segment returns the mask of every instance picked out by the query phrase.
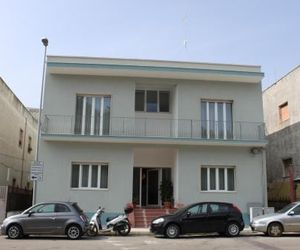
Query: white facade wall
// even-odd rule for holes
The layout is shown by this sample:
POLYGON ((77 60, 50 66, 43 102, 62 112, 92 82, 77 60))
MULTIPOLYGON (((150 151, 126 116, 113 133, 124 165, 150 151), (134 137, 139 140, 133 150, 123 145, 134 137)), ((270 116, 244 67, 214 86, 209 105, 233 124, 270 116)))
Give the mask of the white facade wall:
POLYGON ((132 200, 132 179, 133 159, 132 148, 125 145, 117 145, 90 143, 50 143, 42 142, 41 147, 41 157, 45 165, 43 182, 37 184, 37 202, 48 201, 77 201, 84 211, 91 212, 95 211, 100 206, 105 207, 106 211, 111 212, 122 212, 124 206, 132 200), (108 188, 101 190, 95 190, 89 189, 83 190, 71 189, 71 168, 73 162, 94 163, 108 163, 108 188))
MULTIPOLYGON (((68 200, 77 201, 87 211, 93 211, 100 205, 106 207, 107 211, 120 212, 125 204, 132 201, 132 189, 133 167, 172 167, 173 173, 175 203, 187 204, 192 202, 209 200, 214 201, 226 201, 236 203, 246 214, 249 202, 262 204, 266 201, 264 181, 265 175, 263 153, 255 154, 250 153, 251 145, 244 142, 242 146, 229 146, 222 142, 214 146, 181 146, 175 142, 171 147, 163 143, 155 145, 149 143, 137 144, 129 138, 127 142, 119 143, 113 143, 89 142, 88 136, 85 142, 68 142, 62 138, 57 141, 41 140, 41 158, 45 163, 45 170, 44 181, 38 184, 37 191, 37 201, 54 200, 68 200), (105 162, 109 163, 108 190, 74 190, 70 189, 71 165, 75 161, 86 162, 105 162), (201 165, 232 166, 236 167, 236 190, 232 192, 200 192, 200 169, 201 165)), ((200 120, 201 99, 233 101, 233 121, 258 122, 263 122, 261 91, 260 83, 248 83, 198 80, 145 78, 139 77, 118 77, 100 76, 56 74, 48 73, 46 79, 44 111, 45 115, 75 116, 76 94, 99 95, 111 95, 111 117, 125 117, 177 119, 187 119, 200 120), (135 89, 141 89, 170 90, 171 94, 170 100, 171 106, 169 113, 157 113, 135 112, 135 89)))
POLYGON ((248 213, 248 203, 264 205, 264 186, 265 177, 263 171, 263 155, 259 154, 255 155, 250 152, 249 148, 229 147, 203 147, 181 147, 178 151, 177 165, 175 171, 175 177, 177 184, 176 200, 182 204, 189 204, 198 201, 220 201, 235 203, 244 213, 248 213), (201 191, 200 172, 201 166, 230 167, 235 167, 235 191, 223 191, 219 192, 215 191, 201 191))

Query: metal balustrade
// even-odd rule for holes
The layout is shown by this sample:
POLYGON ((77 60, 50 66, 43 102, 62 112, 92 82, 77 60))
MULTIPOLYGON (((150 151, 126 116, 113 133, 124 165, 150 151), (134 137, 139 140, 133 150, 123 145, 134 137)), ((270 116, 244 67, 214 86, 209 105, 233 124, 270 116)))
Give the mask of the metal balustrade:
MULTIPOLYGON (((75 116, 51 115, 45 115, 42 126, 42 135, 65 135, 88 136, 104 136, 127 137, 152 138, 174 138, 210 140, 230 140, 253 141, 260 141, 265 139, 265 130, 264 123, 250 122, 237 122, 207 121, 184 119, 170 119, 148 118, 111 117, 105 121, 97 121, 97 124, 92 124, 94 120, 90 118, 88 123, 75 122, 75 116)), ((76 121, 82 121, 81 118, 76 121)))

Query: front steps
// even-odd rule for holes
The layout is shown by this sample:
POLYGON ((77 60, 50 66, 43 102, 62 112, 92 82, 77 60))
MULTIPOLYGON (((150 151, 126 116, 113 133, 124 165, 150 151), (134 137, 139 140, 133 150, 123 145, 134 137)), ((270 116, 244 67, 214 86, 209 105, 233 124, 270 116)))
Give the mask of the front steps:
POLYGON ((175 211, 176 209, 155 208, 134 208, 134 212, 133 210, 134 216, 134 227, 139 228, 145 228, 149 227, 152 220, 157 217, 168 214, 175 211))

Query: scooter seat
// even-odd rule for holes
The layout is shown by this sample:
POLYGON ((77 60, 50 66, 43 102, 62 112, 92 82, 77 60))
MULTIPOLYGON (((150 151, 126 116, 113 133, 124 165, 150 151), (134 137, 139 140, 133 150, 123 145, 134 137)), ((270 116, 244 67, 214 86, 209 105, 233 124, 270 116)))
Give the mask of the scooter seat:
POLYGON ((108 222, 118 217, 118 214, 117 216, 109 217, 107 217, 106 222, 108 222))

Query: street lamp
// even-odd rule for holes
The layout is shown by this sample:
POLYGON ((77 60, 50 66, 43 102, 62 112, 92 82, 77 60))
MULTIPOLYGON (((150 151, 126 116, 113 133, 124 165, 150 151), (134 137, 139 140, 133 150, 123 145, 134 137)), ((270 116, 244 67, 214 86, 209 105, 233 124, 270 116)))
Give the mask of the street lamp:
MULTIPOLYGON (((37 144, 35 161, 38 162, 39 160, 39 148, 40 144, 41 126, 41 119, 43 103, 43 97, 45 81, 46 62, 47 51, 48 43, 48 39, 46 38, 42 38, 41 40, 43 44, 44 48, 43 70, 42 77, 42 82, 40 98, 39 116, 38 121, 38 129, 37 144)), ((32 204, 34 205, 36 202, 36 194, 37 184, 37 180, 33 180, 33 191, 32 204)))

